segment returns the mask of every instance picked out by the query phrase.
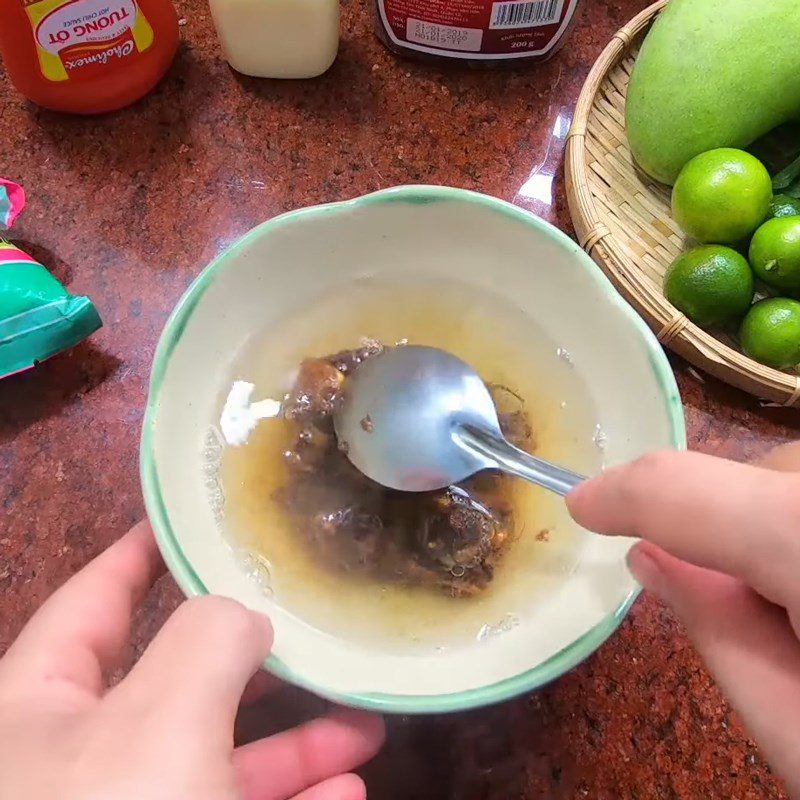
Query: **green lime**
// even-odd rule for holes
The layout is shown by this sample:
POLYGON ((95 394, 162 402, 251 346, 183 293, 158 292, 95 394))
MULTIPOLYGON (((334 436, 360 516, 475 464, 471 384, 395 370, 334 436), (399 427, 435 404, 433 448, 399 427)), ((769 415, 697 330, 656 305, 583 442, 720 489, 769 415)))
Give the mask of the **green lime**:
POLYGON ((768 214, 768 218, 774 218, 800 215, 800 199, 795 198, 784 194, 778 194, 773 197, 770 203, 768 214))
POLYGON ((744 319, 740 331, 740 341, 742 348, 747 355, 763 364, 780 369, 788 369, 800 363, 800 302, 785 298, 768 298, 754 304, 744 319))
POLYGON ((731 248, 720 245, 702 245, 684 252, 675 259, 666 272, 664 280, 665 295, 669 301, 695 323, 703 327, 717 326, 745 314, 752 301, 754 292, 754 278, 748 262, 742 255, 731 248))
POLYGON ((792 293, 800 290, 800 216, 771 218, 757 229, 751 241, 749 251, 749 260, 757 276, 767 284, 780 290, 788 290, 792 293))
POLYGON ((734 244, 754 231, 766 218, 772 193, 770 176, 761 162, 747 152, 730 148, 719 148, 702 153, 690 160, 681 171, 672 190, 672 215, 686 234, 703 243, 734 244))

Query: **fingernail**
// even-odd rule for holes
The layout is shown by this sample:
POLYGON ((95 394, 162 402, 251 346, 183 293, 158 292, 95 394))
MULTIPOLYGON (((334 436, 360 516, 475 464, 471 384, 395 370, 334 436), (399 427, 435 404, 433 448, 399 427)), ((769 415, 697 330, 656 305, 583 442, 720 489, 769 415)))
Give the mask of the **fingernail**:
POLYGON ((627 566, 634 577, 646 590, 667 602, 667 590, 664 573, 658 561, 655 551, 646 542, 637 542, 629 551, 627 557, 627 566))

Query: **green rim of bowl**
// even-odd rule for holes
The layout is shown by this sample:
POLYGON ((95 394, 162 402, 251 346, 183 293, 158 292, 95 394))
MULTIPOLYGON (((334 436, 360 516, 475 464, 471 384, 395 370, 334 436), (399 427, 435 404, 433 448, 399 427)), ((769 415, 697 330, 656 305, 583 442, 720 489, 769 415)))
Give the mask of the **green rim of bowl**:
MULTIPOLYGON (((347 201, 302 209, 284 214, 260 224, 215 258, 190 285, 168 319, 155 353, 140 448, 140 467, 145 505, 163 556, 174 578, 187 596, 205 595, 209 592, 186 558, 171 526, 160 490, 152 442, 154 422, 159 403, 159 395, 170 358, 198 301, 228 261, 254 238, 302 219, 312 220, 376 204, 397 202, 419 204, 457 201, 477 204, 532 227, 571 253, 606 295, 609 303, 625 316, 648 350, 650 363, 661 390, 671 430, 672 445, 679 450, 686 447, 683 409, 674 376, 664 353, 651 331, 617 292, 590 258, 574 241, 555 227, 524 210, 507 202, 474 192, 446 187, 424 185, 395 187, 347 201)), ((522 673, 490 685, 471 690, 439 695, 402 695, 378 693, 336 693, 299 675, 274 655, 264 662, 265 668, 280 678, 339 704, 386 713, 425 714, 460 711, 497 703, 536 689, 556 679, 591 655, 617 629, 640 592, 636 586, 610 615, 575 641, 545 661, 522 673)))

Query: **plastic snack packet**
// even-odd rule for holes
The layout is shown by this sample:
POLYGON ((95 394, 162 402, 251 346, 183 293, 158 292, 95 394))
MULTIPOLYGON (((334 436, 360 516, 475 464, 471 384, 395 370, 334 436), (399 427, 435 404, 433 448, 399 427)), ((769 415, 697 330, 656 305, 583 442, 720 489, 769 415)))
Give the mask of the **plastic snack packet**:
POLYGON ((0 177, 0 228, 9 229, 17 216, 25 205, 25 196, 23 188, 17 184, 0 177))
MULTIPOLYGON (((101 327, 102 322, 96 309, 87 297, 73 296, 38 262, 11 243, 0 238, 0 378, 28 369, 55 354, 73 346, 101 327)), ((0 228, 7 228, 22 209, 26 198, 21 186, 0 177, 0 228)))

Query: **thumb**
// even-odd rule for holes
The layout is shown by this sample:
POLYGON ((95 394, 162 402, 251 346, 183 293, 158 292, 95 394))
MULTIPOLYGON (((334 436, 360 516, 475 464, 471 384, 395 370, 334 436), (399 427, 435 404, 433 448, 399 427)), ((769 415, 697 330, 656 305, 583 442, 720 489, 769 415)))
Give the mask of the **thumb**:
POLYGON ((739 581, 729 576, 685 562, 650 542, 638 541, 629 551, 627 560, 630 571, 644 589, 670 607, 681 620, 691 637, 719 623, 730 618, 729 609, 740 593, 749 600, 750 596, 756 597, 755 593, 739 581))
POLYGON ((273 637, 271 624, 265 616, 248 610, 233 600, 215 596, 206 596, 185 601, 164 625, 142 657, 126 678, 113 692, 116 702, 132 703, 134 708, 145 709, 158 708, 160 719, 171 719, 181 726, 185 723, 214 726, 228 733, 232 731, 239 702, 249 680, 259 668, 271 649, 273 637))

